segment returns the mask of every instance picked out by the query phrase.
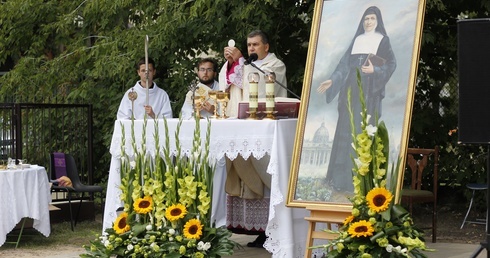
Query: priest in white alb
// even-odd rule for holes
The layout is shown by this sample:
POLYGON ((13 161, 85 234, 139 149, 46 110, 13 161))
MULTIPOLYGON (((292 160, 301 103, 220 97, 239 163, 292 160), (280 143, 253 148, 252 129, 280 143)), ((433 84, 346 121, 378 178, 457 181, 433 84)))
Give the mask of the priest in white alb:
MULTIPOLYGON (((237 117, 238 113, 238 106, 240 101, 249 101, 249 89, 248 74, 251 72, 257 72, 261 77, 258 84, 258 99, 265 99, 265 82, 264 75, 251 65, 246 65, 246 60, 238 48, 234 46, 229 46, 224 48, 224 55, 227 60, 220 71, 219 78, 220 90, 225 90, 230 92, 230 100, 227 106, 227 116, 232 117, 237 117)), ((274 72, 276 77, 276 81, 287 87, 286 72, 286 67, 284 63, 277 58, 275 54, 269 52, 269 40, 267 36, 263 31, 255 30, 248 34, 247 41, 247 48, 249 57, 253 53, 257 54, 258 58, 253 63, 262 70, 266 72, 274 72)), ((276 97, 287 97, 287 90, 276 83, 274 92, 276 97)))
MULTIPOLYGON (((250 247, 263 247, 266 240, 265 230, 268 222, 268 214, 271 179, 271 175, 266 172, 270 158, 268 155, 258 160, 253 157, 246 159, 239 155, 232 161, 226 158, 226 168, 227 174, 225 190, 228 195, 227 202, 227 227, 236 233, 258 234, 256 240, 246 245, 250 247)), ((248 102, 249 98, 249 89, 248 74, 254 72, 258 73, 260 77, 258 84, 258 99, 266 99, 265 75, 256 68, 247 63, 251 62, 261 70, 265 72, 275 72, 276 81, 287 87, 285 64, 277 58, 275 54, 269 52, 269 41, 267 35, 258 29, 248 34, 247 41, 247 47, 249 59, 245 60, 240 50, 235 46, 233 41, 229 42, 229 46, 224 48, 224 54, 226 61, 219 74, 219 89, 230 92, 230 97, 226 112, 227 117, 238 117, 238 106, 241 101, 248 102), (250 58, 256 54, 256 61, 250 58)), ((287 97, 287 90, 275 82, 274 89, 275 97, 287 97)))

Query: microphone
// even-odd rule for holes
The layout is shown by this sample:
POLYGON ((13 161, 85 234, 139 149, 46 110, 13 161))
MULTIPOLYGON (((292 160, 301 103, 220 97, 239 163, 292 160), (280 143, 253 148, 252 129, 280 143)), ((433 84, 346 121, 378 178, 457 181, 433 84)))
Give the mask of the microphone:
POLYGON ((256 61, 258 59, 258 55, 255 53, 251 53, 249 57, 244 63, 246 65, 252 64, 252 62, 256 61))
MULTIPOLYGON (((257 60, 258 59, 258 55, 255 53, 251 53, 249 57, 245 62, 246 65, 250 64, 251 66, 255 68, 262 73, 265 74, 265 72, 261 69, 258 67, 253 63, 252 62, 257 60)), ((276 80, 275 83, 281 87, 285 89, 291 94, 295 97, 300 100, 300 97, 292 91, 289 89, 287 87, 276 80)))

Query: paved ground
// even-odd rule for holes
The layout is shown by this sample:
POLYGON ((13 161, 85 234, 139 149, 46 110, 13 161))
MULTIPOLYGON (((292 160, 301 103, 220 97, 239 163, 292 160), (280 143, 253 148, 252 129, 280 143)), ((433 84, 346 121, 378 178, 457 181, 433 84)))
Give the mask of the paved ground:
MULTIPOLYGON (((471 244, 449 243, 428 243, 429 247, 437 250, 438 251, 427 253, 429 258, 465 258, 472 257, 472 254, 478 249, 478 245, 471 244)), ((24 250, 20 249, 12 250, 7 254, 3 253, 2 252, 1 257, 9 258, 32 257, 63 258, 75 258, 85 251, 81 248, 68 250, 59 249, 61 250, 43 251, 44 252, 24 250)), ((265 249, 259 248, 252 248, 246 247, 247 243, 254 240, 255 236, 241 235, 234 234, 233 239, 241 244, 245 248, 243 249, 236 250, 235 254, 228 257, 243 258, 247 257, 260 258, 269 258, 272 256, 265 249)), ((484 249, 477 258, 487 257, 487 253, 484 249)))

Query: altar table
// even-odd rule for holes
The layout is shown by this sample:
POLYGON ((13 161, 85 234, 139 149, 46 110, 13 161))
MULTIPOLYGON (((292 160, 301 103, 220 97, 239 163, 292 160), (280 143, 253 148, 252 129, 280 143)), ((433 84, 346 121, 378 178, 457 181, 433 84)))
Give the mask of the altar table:
MULTIPOLYGON (((269 217, 266 230, 267 240, 264 247, 275 257, 303 257, 306 242, 307 224, 304 218, 309 215, 305 209, 289 208, 285 206, 288 190, 289 175, 295 135, 297 119, 271 120, 235 120, 210 120, 211 125, 210 146, 210 157, 215 158, 218 164, 214 179, 212 218, 216 220, 218 226, 224 224, 226 220, 226 194, 223 187, 226 179, 226 171, 224 171, 224 159, 226 155, 232 161, 239 155, 246 159, 252 156, 257 159, 270 155, 270 161, 266 171, 272 176, 270 194, 269 217)), ((135 120, 133 125, 130 120, 116 120, 114 127, 114 132, 110 148, 111 160, 103 224, 103 230, 111 227, 117 216, 116 211, 122 204, 119 197, 121 144, 123 139, 122 127, 124 127, 126 143, 125 152, 132 156, 133 152, 131 145, 131 126, 134 126, 136 142, 142 142, 143 120, 135 120)), ((154 156, 156 152, 153 134, 155 128, 154 123, 158 123, 160 146, 164 146, 165 140, 165 129, 163 120, 148 120, 146 128, 146 147, 148 152, 154 156)), ((192 148, 193 134, 196 122, 192 120, 182 121, 179 138, 183 152, 189 154, 192 148)), ((176 153, 174 134, 178 123, 178 119, 168 119, 168 125, 171 153, 176 153)), ((204 143, 208 120, 200 120, 201 138, 204 143)))
POLYGON ((1 193, 0 198, 0 231, 0 247, 5 243, 7 234, 14 229, 17 224, 24 218, 33 218, 33 227, 47 238, 50 234, 50 226, 49 205, 51 201, 50 188, 45 168, 40 166, 33 165, 29 168, 19 169, 0 170, 0 189, 1 193))

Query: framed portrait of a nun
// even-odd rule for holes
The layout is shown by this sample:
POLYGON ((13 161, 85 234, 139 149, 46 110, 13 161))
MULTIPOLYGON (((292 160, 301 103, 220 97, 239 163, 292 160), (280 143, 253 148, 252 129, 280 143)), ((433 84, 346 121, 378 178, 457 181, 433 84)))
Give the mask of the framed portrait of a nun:
MULTIPOLYGON (((414 94, 425 5, 425 0, 407 0, 403 1, 383 0, 366 1, 362 0, 317 0, 313 19, 299 115, 289 183, 289 189, 287 205, 291 207, 309 207, 317 205, 327 207, 344 209, 351 204, 348 198, 353 196, 353 158, 351 118, 348 106, 348 91, 351 97, 351 105, 355 130, 359 132, 361 108, 357 74, 359 74, 363 90, 367 113, 385 123, 389 134, 389 167, 403 158, 406 152, 414 94)), ((398 184, 403 173, 399 173, 398 184)))

